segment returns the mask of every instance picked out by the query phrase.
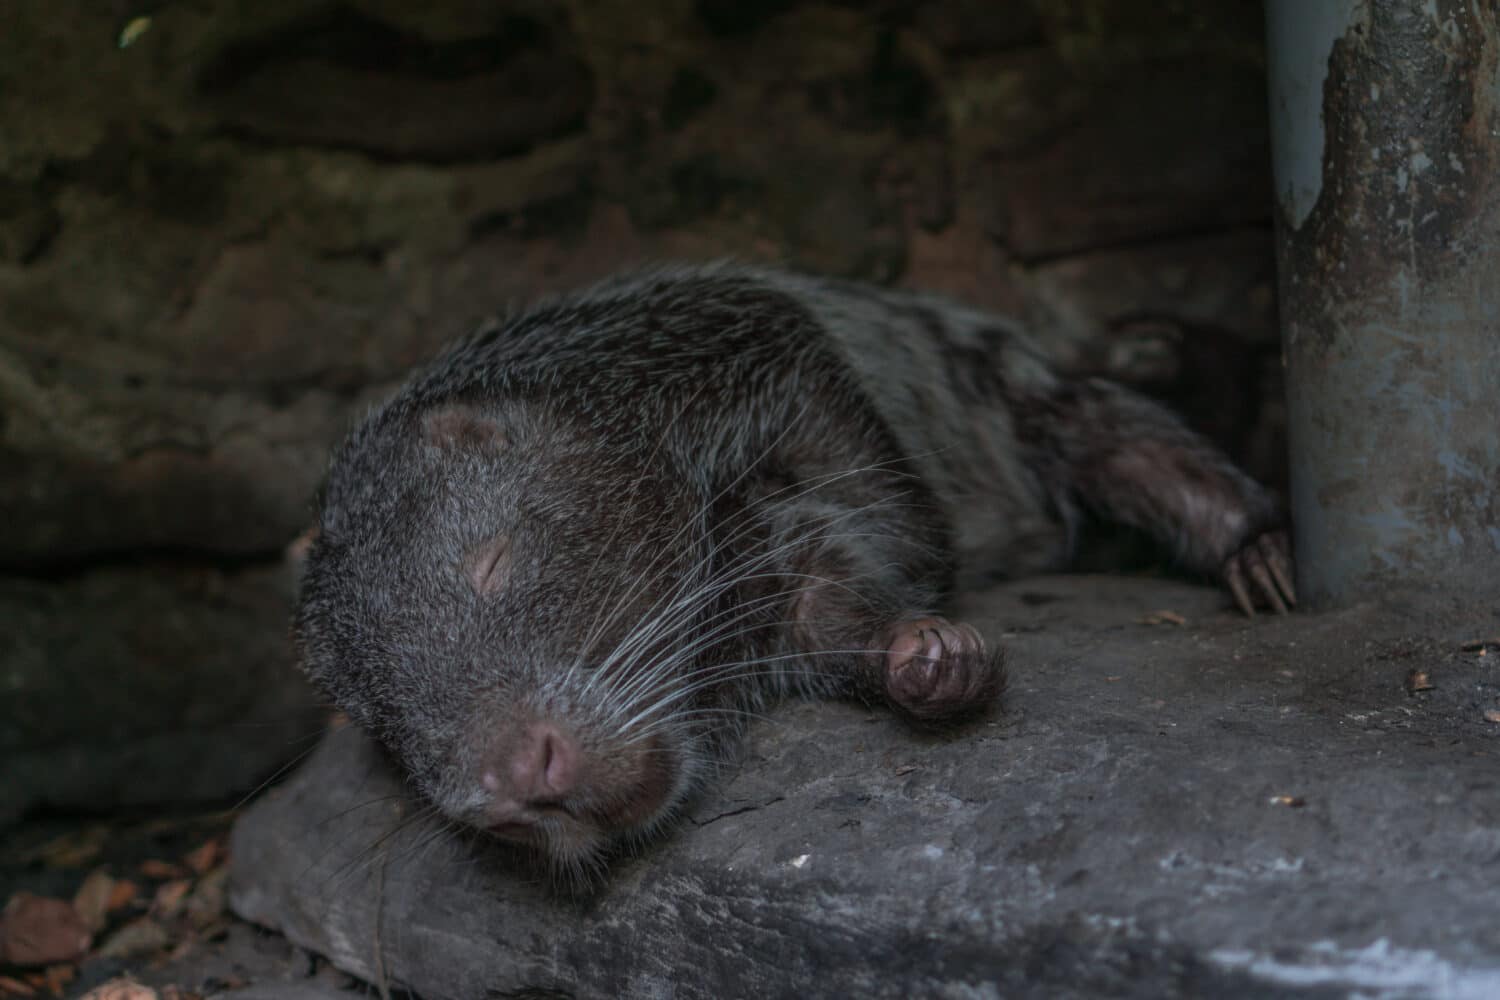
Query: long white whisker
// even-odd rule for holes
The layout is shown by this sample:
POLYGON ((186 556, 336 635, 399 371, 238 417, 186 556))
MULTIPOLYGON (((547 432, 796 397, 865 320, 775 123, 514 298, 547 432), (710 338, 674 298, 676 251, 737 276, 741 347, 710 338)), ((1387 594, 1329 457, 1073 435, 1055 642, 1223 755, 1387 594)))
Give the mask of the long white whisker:
MULTIPOLYGON (((641 720, 674 704, 704 688, 723 683, 731 678, 735 680, 758 677, 782 677, 787 672, 780 670, 739 671, 741 667, 756 666, 790 660, 831 656, 866 655, 872 652, 867 648, 849 648, 806 652, 801 651, 747 660, 734 661, 715 665, 709 676, 703 676, 693 682, 674 689, 643 708, 618 728, 618 732, 624 733, 641 720)), ((799 671, 797 676, 825 679, 842 679, 842 674, 813 671, 799 671)))
MULTIPOLYGON (((756 564, 761 564, 798 545, 810 544, 833 536, 829 533, 810 533, 804 536, 793 537, 782 543, 776 548, 759 554, 753 550, 740 562, 732 562, 704 585, 708 587, 714 586, 716 581, 723 580, 732 581, 735 574, 742 571, 747 561, 756 564)), ((893 505, 885 498, 859 507, 836 510, 809 522, 815 526, 818 520, 826 521, 829 527, 841 520, 877 509, 893 505)), ((717 544, 709 554, 710 559, 742 534, 743 530, 717 544)))
MULTIPOLYGON (((608 701, 627 704, 634 692, 658 680, 673 664, 692 655, 708 644, 720 640, 724 629, 752 615, 765 606, 790 599, 815 587, 808 586, 779 591, 722 611, 702 623, 707 626, 720 619, 728 617, 728 621, 699 636, 691 646, 671 651, 659 664, 650 665, 622 685, 607 685, 608 701)), ((735 573, 727 571, 720 576, 725 580, 722 586, 711 582, 713 589, 704 599, 693 604, 693 610, 717 598, 728 587, 749 579, 780 577, 813 581, 816 586, 836 586, 848 589, 848 583, 868 574, 859 574, 841 582, 807 574, 787 573, 735 573)), ((783 546, 757 557, 751 562, 762 563, 775 557, 783 546)), ((801 540, 795 540, 786 545, 798 544, 801 540)), ((642 630, 649 633, 653 628, 642 630)))
MULTIPOLYGON (((859 574, 840 580, 832 580, 818 575, 780 572, 752 574, 737 578, 736 582, 758 579, 801 579, 811 582, 804 586, 775 592, 722 611, 702 622, 705 627, 720 622, 694 640, 689 646, 674 649, 663 659, 668 665, 691 658, 707 646, 749 633, 743 630, 729 635, 730 628, 767 606, 787 601, 801 594, 826 587, 834 587, 845 590, 855 597, 861 596, 848 584, 880 570, 888 569, 891 564, 885 564, 865 574, 859 574)), ((797 619, 781 619, 756 625, 753 630, 761 630, 799 624, 797 619)), ((637 679, 618 693, 627 698, 638 686, 637 679)), ((652 680, 658 674, 653 663, 640 675, 652 680)))
MULTIPOLYGON (((700 510, 706 512, 748 476, 786 437, 805 415, 808 403, 804 405, 796 418, 787 421, 785 426, 738 475, 715 494, 706 503, 700 504, 700 510)), ((621 609, 627 606, 630 599, 645 581, 656 576, 651 571, 655 569, 658 560, 671 553, 682 533, 693 526, 696 519, 690 518, 681 525, 662 547, 662 554, 647 567, 648 572, 622 597, 617 606, 621 609)), ((684 405, 664 431, 650 457, 654 458, 678 417, 685 412, 688 404, 684 405)), ((696 397, 696 392, 689 402, 696 397)))
MULTIPOLYGON (((787 498, 787 502, 794 501, 840 480, 851 476, 884 470, 896 475, 910 475, 890 469, 890 461, 842 470, 815 477, 809 477, 779 489, 751 504, 721 525, 721 529, 743 522, 735 531, 715 544, 702 561, 709 564, 720 551, 738 540, 756 525, 749 518, 761 508, 768 506, 773 499, 783 493, 800 488, 799 492, 787 498)), ((669 552, 672 545, 686 528, 701 522, 701 516, 751 470, 747 469, 700 509, 700 518, 691 519, 680 528, 662 551, 669 552)), ((846 510, 851 515, 884 506, 899 506, 891 502, 896 498, 882 498, 870 504, 846 510)), ((621 602, 622 608, 637 589, 654 576, 648 574, 643 576, 621 602)), ((652 613, 668 595, 664 596, 645 613, 652 613)), ((784 430, 772 444, 773 447, 788 432, 784 430)), ((751 466, 762 460, 767 452, 762 452, 751 466)), ((595 677, 602 671, 596 671, 595 677)))
MULTIPOLYGON (((682 600, 683 613, 675 616, 668 614, 659 617, 667 620, 643 622, 638 628, 637 642, 622 645, 636 647, 720 596, 728 587, 746 580, 773 577, 809 580, 810 586, 785 590, 719 612, 702 623, 705 627, 713 626, 688 648, 675 649, 623 683, 612 680, 606 686, 606 705, 626 706, 635 692, 659 680, 673 665, 696 653, 705 646, 723 638, 728 629, 768 604, 790 599, 815 587, 831 586, 840 587, 859 597, 847 584, 869 574, 863 574, 838 581, 806 574, 789 573, 752 573, 747 571, 768 563, 787 548, 813 540, 827 540, 861 533, 839 533, 826 530, 856 511, 842 511, 827 518, 828 524, 822 533, 793 539, 764 552, 753 552, 736 564, 732 564, 697 590, 692 601, 682 600)), ((887 563, 869 572, 878 572, 890 568, 887 563)), ((606 713, 611 719, 618 714, 617 710, 606 713)))

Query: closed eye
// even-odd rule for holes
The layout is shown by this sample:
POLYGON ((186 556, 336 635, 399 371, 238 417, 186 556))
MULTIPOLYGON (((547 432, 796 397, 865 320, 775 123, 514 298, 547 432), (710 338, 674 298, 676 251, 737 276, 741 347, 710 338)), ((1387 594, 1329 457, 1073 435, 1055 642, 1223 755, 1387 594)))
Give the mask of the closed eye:
POLYGON ((468 554, 464 564, 464 575, 477 595, 493 594, 504 587, 510 574, 511 562, 510 538, 502 536, 482 545, 468 554))

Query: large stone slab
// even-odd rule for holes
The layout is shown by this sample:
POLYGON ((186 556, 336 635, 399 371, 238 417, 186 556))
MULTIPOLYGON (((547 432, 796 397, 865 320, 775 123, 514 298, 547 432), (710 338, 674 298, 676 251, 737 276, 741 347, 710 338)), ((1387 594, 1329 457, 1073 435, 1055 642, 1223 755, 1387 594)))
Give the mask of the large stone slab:
POLYGON ((333 734, 299 774, 247 812, 234 834, 233 907, 362 978, 406 985, 427 997, 480 998, 531 990, 571 996, 1263 996, 1270 991, 1312 996, 1484 996, 1500 989, 1499 794, 1495 768, 1500 728, 1483 714, 1496 706, 1495 654, 1462 650, 1464 640, 1500 634, 1495 603, 1467 608, 1370 606, 1334 615, 1242 621, 1209 589, 1133 578, 1055 577, 1010 584, 970 601, 969 617, 1010 647, 1013 681, 1006 713, 944 738, 918 736, 884 713, 846 705, 790 704, 755 728, 744 758, 671 837, 640 857, 617 863, 604 890, 584 901, 554 897, 513 854, 426 821, 378 752, 353 729, 333 734), (1144 624, 1147 613, 1167 608, 1188 624, 1144 624))

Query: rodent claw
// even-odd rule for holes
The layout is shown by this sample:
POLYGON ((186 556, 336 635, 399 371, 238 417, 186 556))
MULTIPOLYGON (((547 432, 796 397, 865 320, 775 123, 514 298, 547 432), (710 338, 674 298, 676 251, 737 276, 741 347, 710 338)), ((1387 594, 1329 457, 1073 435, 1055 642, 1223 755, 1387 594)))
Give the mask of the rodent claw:
POLYGON ((1238 607, 1247 617, 1255 617, 1254 606, 1246 589, 1243 573, 1239 565, 1236 557, 1232 557, 1225 563, 1225 581, 1238 607))
POLYGON ((1280 595, 1263 559, 1259 553, 1247 553, 1246 560, 1249 566, 1250 575, 1277 614, 1288 614, 1288 608, 1280 595))
POLYGON ((1257 601, 1268 605, 1278 614, 1286 614, 1298 602, 1292 579, 1292 563, 1287 535, 1282 530, 1259 535, 1225 560, 1222 571, 1224 581, 1239 609, 1248 617, 1254 617, 1257 601))
POLYGON ((1264 536, 1259 540, 1259 544, 1272 577, 1289 605, 1296 606, 1297 598, 1293 582, 1288 538, 1284 532, 1277 532, 1272 535, 1264 536))

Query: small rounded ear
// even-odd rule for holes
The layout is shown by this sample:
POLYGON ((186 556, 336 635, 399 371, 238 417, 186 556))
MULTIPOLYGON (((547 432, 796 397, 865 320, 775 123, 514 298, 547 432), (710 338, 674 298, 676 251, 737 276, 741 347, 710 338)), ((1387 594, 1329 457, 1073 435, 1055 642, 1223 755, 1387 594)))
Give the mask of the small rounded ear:
POLYGON ((495 418, 468 405, 454 404, 433 410, 422 417, 421 432, 425 441, 443 449, 483 449, 497 452, 507 444, 506 432, 495 418))
POLYGON ((509 579, 512 560, 509 536, 503 536, 491 540, 471 551, 464 560, 463 569, 465 577, 476 594, 484 595, 494 593, 502 589, 509 579))

